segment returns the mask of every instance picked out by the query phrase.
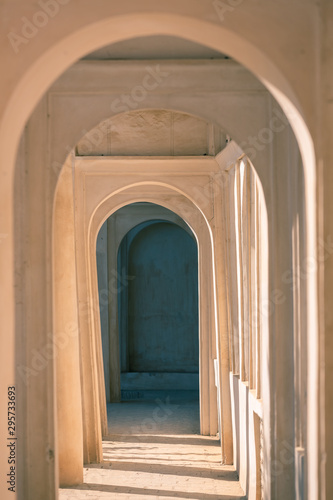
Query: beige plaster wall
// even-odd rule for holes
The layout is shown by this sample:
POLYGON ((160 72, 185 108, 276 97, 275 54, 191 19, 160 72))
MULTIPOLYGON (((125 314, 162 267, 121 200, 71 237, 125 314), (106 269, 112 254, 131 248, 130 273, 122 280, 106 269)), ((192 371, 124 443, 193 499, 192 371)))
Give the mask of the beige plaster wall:
MULTIPOLYGON (((212 79, 216 75, 216 88, 219 88, 218 74, 229 75, 229 81, 225 79, 218 99, 225 112, 221 118, 209 107, 213 104, 209 89, 198 97, 192 96, 185 106, 176 105, 181 109, 198 113, 204 101, 214 118, 221 126, 227 121, 227 131, 233 131, 255 164, 267 204, 270 233, 270 248, 274 248, 277 233, 286 230, 276 226, 276 217, 285 201, 285 186, 289 184, 286 141, 290 141, 290 133, 282 114, 260 84, 256 84, 250 75, 233 63, 222 61, 212 67, 212 79), (267 142, 267 132, 273 115, 276 120, 279 130, 272 141, 267 142), (253 147, 250 134, 256 134, 257 148, 253 147), (274 151, 279 155, 272 162, 274 151), (275 188, 282 200, 275 197, 275 188), (281 175, 282 166, 288 171, 281 175), (278 167, 280 176, 275 173, 278 167)), ((95 198, 137 182, 158 181, 158 171, 155 164, 150 166, 146 174, 140 177, 147 166, 147 158, 132 164, 126 160, 120 169, 116 159, 109 180, 101 186, 98 179, 90 179, 91 191, 84 204, 87 215, 82 221, 82 211, 76 207, 77 233, 77 252, 79 309, 82 355, 85 363, 82 371, 84 460, 88 462, 101 460, 100 439, 106 424, 105 404, 99 326, 95 256, 88 258, 89 224, 96 202, 95 198), (124 178, 124 165, 127 169, 124 178)), ((219 245, 223 238, 223 222, 216 202, 222 195, 221 184, 216 176, 218 169, 214 160, 204 174, 195 164, 194 159, 186 158, 189 171, 181 175, 178 162, 172 162, 164 172, 163 182, 170 178, 180 190, 186 184, 187 196, 196 201, 219 235, 214 246, 214 260, 219 269, 216 279, 218 290, 219 315, 219 334, 210 346, 204 343, 202 348, 212 360, 215 356, 214 347, 216 341, 220 353, 225 353, 220 359, 220 369, 225 431, 223 435, 231 435, 230 405, 228 372, 229 368, 227 349, 228 339, 225 335, 226 313, 222 311, 224 306, 223 291, 223 250, 219 245), (216 200, 213 195, 216 189, 216 200)), ((82 122, 94 124, 109 111, 105 104, 109 102, 109 95, 88 93, 77 88, 77 94, 68 94, 65 86, 60 87, 58 82, 55 90, 51 89, 48 102, 48 131, 50 143, 51 167, 47 174, 54 183, 62 163, 54 159, 65 157, 69 137, 79 137, 82 132, 82 122)), ((275 391, 273 369, 275 361, 275 346, 267 332, 267 352, 264 359, 269 363, 266 374, 265 399, 265 429, 267 450, 272 442, 272 424, 279 416, 275 407, 275 401, 269 398, 270 391, 275 391)), ((204 391, 210 402, 202 405, 203 433, 210 433, 216 431, 216 403, 213 367, 211 364, 209 385, 212 392, 204 391), (212 408, 207 414, 205 408, 212 408)), ((282 269, 289 269, 290 257, 288 253, 280 262, 273 258, 270 269, 268 293, 274 292, 275 275, 279 276, 282 269)), ((270 331, 274 331, 277 320, 279 331, 284 331, 289 340, 293 317, 288 314, 273 316, 269 325, 270 331)), ((90 81, 89 75, 103 69, 104 74, 115 77, 115 68, 106 63, 102 68, 100 63, 92 69, 81 64, 78 68, 86 73, 83 82, 90 81)), ((156 106, 156 98, 164 107, 169 99, 165 82, 164 90, 146 98, 145 107, 149 105, 156 106)), ((181 85, 191 84, 202 75, 197 66, 187 64, 187 74, 181 85)), ((230 440, 222 443, 225 462, 229 462, 232 454, 232 444, 230 440)), ((73 158, 77 174, 86 165, 89 159, 84 157, 73 158)), ((284 441, 288 427, 282 427, 279 440, 275 437, 274 445, 284 441)), ((85 191, 76 178, 75 187, 80 198, 85 191)), ((186 101, 186 93, 181 91, 178 103, 186 101)), ((268 478, 270 473, 270 458, 265 463, 268 478)), ((139 197, 134 199, 141 201, 146 189, 141 188, 139 197)), ((278 484, 293 494, 288 484, 278 484)), ((170 92, 174 93, 174 82, 169 82, 170 92)), ((214 289, 206 297, 213 301, 214 289)), ((293 397, 288 385, 289 405, 293 397)), ((247 469, 247 460, 242 460, 242 468, 247 469)), ((89 248, 94 248, 95 240, 91 239, 89 248)), ((97 158, 91 158, 92 164, 98 165, 97 158)), ((181 70, 181 64, 177 63, 177 75, 181 70)), ((289 428, 293 430, 293 421, 288 421, 289 428)), ((247 423, 243 421, 243 431, 246 432, 247 423)), ((131 66, 127 64, 122 67, 127 71, 131 66)), ((292 371, 292 361, 286 367, 292 371)), ((272 460, 277 452, 273 447, 272 460)), ((99 82, 103 89, 103 78, 99 82)), ((289 473, 294 474, 292 465, 289 473)), ((291 303, 287 299, 286 307, 291 303)), ((211 87, 215 80, 210 80, 211 87)), ((282 218, 282 228, 285 222, 282 218)), ((108 92, 112 91, 109 85, 108 92)))
MULTIPOLYGON (((316 260, 316 240, 315 223, 319 221, 319 237, 325 241, 330 237, 331 203, 330 189, 332 121, 330 117, 330 83, 332 79, 330 40, 332 12, 329 1, 267 1, 264 6, 253 0, 232 7, 222 14, 211 2, 171 1, 157 5, 149 1, 122 4, 97 0, 93 10, 89 1, 58 2, 59 10, 54 17, 48 17, 46 25, 35 30, 31 39, 25 37, 16 52, 8 38, 10 31, 22 36, 22 15, 33 20, 37 5, 29 0, 20 2, 3 1, 1 5, 3 22, 1 29, 4 41, 0 50, 6 72, 2 74, 0 147, 1 181, 1 235, 0 256, 2 281, 1 294, 1 331, 4 331, 1 364, 2 368, 0 409, 1 449, 5 449, 6 431, 7 387, 14 383, 14 288, 13 173, 19 137, 30 114, 48 87, 68 66, 85 53, 113 41, 139 34, 158 33, 177 34, 203 43, 229 54, 245 64, 266 83, 287 111, 298 138, 306 173, 305 186, 307 211, 306 256, 314 258, 320 269, 320 281, 316 283, 316 271, 309 273, 305 282, 310 305, 307 312, 308 349, 311 353, 308 365, 308 438, 311 451, 308 455, 308 494, 311 499, 330 497, 332 487, 329 474, 325 477, 331 460, 330 437, 331 408, 329 402, 330 350, 331 272, 330 258, 325 261, 325 274, 322 263, 316 260), (321 352, 323 356, 319 373, 316 296, 318 286, 320 301, 321 352), (318 440, 317 411, 320 410, 320 440, 318 440), (318 406, 318 382, 320 382, 321 398, 318 406), (317 171, 315 167, 314 149, 317 155, 317 171), (320 6, 324 8, 320 25, 320 6), (319 179, 317 194, 315 173, 319 179), (322 149, 321 136, 326 144, 322 149)), ((24 328, 19 321, 18 339, 26 338, 28 355, 52 326, 49 259, 51 244, 50 232, 53 195, 56 175, 44 168, 49 163, 45 146, 47 142, 46 104, 43 100, 35 131, 32 120, 29 124, 28 137, 29 162, 24 177, 25 215, 28 221, 25 277, 27 302, 23 309, 28 312, 24 328)), ((34 450, 28 448, 26 459, 31 467, 27 473, 26 498, 55 498, 56 476, 52 456, 54 448, 54 403, 53 364, 49 363, 44 374, 32 380, 27 391, 27 408, 30 417, 24 434, 34 439, 34 450), (43 412, 34 409, 35 401, 44 401, 43 412), (36 426, 40 432, 35 436, 36 426)), ((267 202, 276 191, 276 210, 268 212, 268 218, 276 214, 277 233, 270 237, 271 262, 269 275, 272 284, 279 286, 279 277, 292 261, 289 230, 286 244, 280 238, 289 212, 284 196, 289 185, 289 200, 293 195, 293 184, 287 182, 289 169, 284 157, 280 161, 285 170, 274 169, 275 177, 265 174, 272 156, 263 161, 261 178, 267 202)), ((271 335, 282 337, 277 347, 277 361, 269 388, 275 394, 274 380, 283 377, 275 398, 287 406, 281 409, 281 415, 287 414, 288 408, 285 392, 290 396, 282 370, 278 368, 290 347, 287 335, 293 315, 290 309, 290 290, 286 290, 287 306, 282 313, 275 311, 271 322, 276 324, 271 335)), ((267 442, 284 434, 283 425, 277 424, 272 410, 265 436, 267 442)), ((267 493, 267 498, 281 498, 286 484, 282 481, 267 493)), ((0 453, 0 470, 6 470, 7 458, 5 452, 0 453)), ((74 147, 81 132, 75 139, 64 140, 69 147, 74 147)), ((274 166, 279 156, 279 147, 274 154, 274 166)), ((65 157, 63 153, 57 161, 62 164, 65 157)), ((214 108, 218 115, 220 107, 215 102, 214 108)), ((23 179, 17 191, 22 194, 23 179)), ((294 364, 290 354, 288 363, 294 364)), ((285 421, 289 437, 289 423, 285 421)), ((273 458, 277 454, 273 446, 273 458)), ((3 496, 10 494, 5 489, 3 496)))
POLYGON ((75 256, 75 234, 74 211, 73 181, 70 157, 62 171, 61 180, 56 191, 54 213, 53 256, 54 263, 53 272, 54 303, 53 308, 54 330, 53 346, 56 366, 57 423, 59 478, 60 484, 66 485, 83 483, 83 456, 81 378, 80 341, 78 313, 77 278, 75 256))

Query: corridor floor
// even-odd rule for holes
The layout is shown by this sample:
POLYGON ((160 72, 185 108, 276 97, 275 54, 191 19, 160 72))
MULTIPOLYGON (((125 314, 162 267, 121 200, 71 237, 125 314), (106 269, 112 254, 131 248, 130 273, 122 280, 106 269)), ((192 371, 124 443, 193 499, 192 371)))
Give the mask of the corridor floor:
POLYGON ((99 499, 122 500, 168 500, 172 499, 185 500, 230 500, 245 499, 233 467, 221 465, 220 445, 217 438, 198 435, 199 424, 198 403, 194 401, 180 402, 160 397, 151 402, 126 402, 108 406, 109 436, 103 440, 104 464, 84 466, 84 484, 71 488, 62 488, 59 492, 59 500, 86 499, 95 500, 99 499))

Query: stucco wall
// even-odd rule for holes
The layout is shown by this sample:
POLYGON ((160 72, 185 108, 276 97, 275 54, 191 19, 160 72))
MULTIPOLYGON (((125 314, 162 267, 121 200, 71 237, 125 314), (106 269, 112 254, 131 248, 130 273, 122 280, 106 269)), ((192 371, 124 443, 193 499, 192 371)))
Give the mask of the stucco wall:
MULTIPOLYGON (((25 37, 15 57, 11 43, 3 43, 1 49, 5 68, 0 107, 3 119, 0 138, 1 166, 1 277, 1 327, 3 332, 1 410, 3 435, 1 448, 5 450, 7 387, 13 383, 15 362, 15 330, 18 349, 26 348, 20 340, 27 338, 28 353, 44 344, 52 323, 50 251, 55 175, 46 146, 55 134, 48 129, 51 119, 44 99, 36 117, 38 127, 31 126, 27 150, 27 165, 14 204, 11 193, 16 151, 20 134, 36 103, 40 100, 50 84, 71 64, 82 55, 107 43, 135 35, 163 32, 195 39, 230 54, 245 64, 269 86, 288 112, 292 108, 290 119, 297 133, 307 174, 305 184, 307 208, 310 221, 305 257, 316 258, 316 242, 315 221, 319 220, 320 235, 326 241, 332 235, 332 150, 331 143, 332 131, 331 94, 332 68, 331 33, 332 8, 329 1, 266 1, 230 2, 226 11, 216 9, 211 1, 190 2, 177 0, 157 5, 149 1, 118 3, 96 0, 93 10, 90 2, 58 2, 59 12, 54 18, 47 18, 47 27, 36 29, 30 39, 25 37), (25 273, 21 278, 25 287, 21 306, 28 319, 16 330, 14 309, 13 236, 13 209, 22 203, 20 220, 26 228, 23 265, 25 273), (314 147, 317 155, 317 173, 315 169, 314 147), (316 173, 319 180, 319 189, 316 194, 316 173), (324 8, 324 16, 320 16, 320 5, 324 8), (324 74, 325 88, 320 78, 324 74)), ((311 357, 308 367, 309 424, 307 430, 309 441, 309 493, 311 500, 330 497, 333 487, 330 473, 332 456, 330 386, 332 322, 332 259, 327 259, 324 272, 320 269, 319 282, 309 274, 305 283, 312 304, 305 319, 309 334, 307 340, 311 357), (317 284, 321 303, 320 318, 322 355, 319 374, 319 340, 317 334, 318 319, 316 307, 317 284), (320 441, 318 429, 318 410, 320 410, 320 441)), ((34 378, 26 392, 29 417, 23 433, 27 444, 26 467, 20 479, 25 498, 56 498, 55 437, 52 361, 47 369, 34 378)), ((270 337, 272 341, 265 352, 270 371, 266 395, 271 391, 277 404, 272 405, 266 435, 271 462, 279 455, 275 445, 286 437, 285 427, 291 377, 286 377, 286 368, 292 372, 290 332, 293 320, 290 310, 290 296, 286 294, 286 305, 272 310, 270 337)), ((277 220, 270 241, 271 250, 276 250, 269 262, 271 290, 285 288, 279 279, 283 272, 291 268, 287 254, 288 244, 282 235, 291 234, 288 226, 284 231, 283 218, 290 221, 292 216, 284 212, 286 185, 291 198, 296 188, 288 176, 289 168, 279 168, 278 155, 282 148, 276 148, 275 158, 267 154, 266 173, 261 176, 267 180, 267 196, 276 195, 270 220, 277 220)), ((32 20, 40 8, 33 0, 13 1, 3 1, 3 40, 12 32, 22 34, 22 15, 32 20)), ((61 165, 66 155, 66 146, 73 147, 79 138, 83 121, 79 114, 86 107, 78 102, 72 110, 68 106, 69 115, 77 117, 81 127, 71 137, 65 129, 63 117, 59 119, 59 126, 64 131, 57 143, 65 145, 54 157, 61 165)), ((268 483, 267 498, 286 498, 290 487, 283 476, 271 489, 268 483)), ((226 113, 214 98, 209 106, 199 103, 200 108, 215 110, 218 116, 226 113)), ((7 457, 4 450, 1 455, 1 470, 5 470, 7 457)), ((254 133, 251 129, 244 133, 244 138, 254 133)), ((283 167, 287 162, 280 158, 283 167)))

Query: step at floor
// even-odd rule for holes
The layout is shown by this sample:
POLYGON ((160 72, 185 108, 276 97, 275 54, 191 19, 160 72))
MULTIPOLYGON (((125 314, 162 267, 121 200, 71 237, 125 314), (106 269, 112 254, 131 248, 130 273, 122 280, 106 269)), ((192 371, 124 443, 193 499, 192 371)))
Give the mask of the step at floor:
POLYGON ((173 399, 156 398, 156 401, 125 402, 108 406, 109 435, 103 441, 104 462, 101 464, 84 466, 84 484, 70 488, 60 488, 59 493, 59 500, 85 499, 96 500, 102 499, 119 500, 169 500, 174 499, 183 500, 230 500, 245 499, 234 468, 230 466, 222 466, 219 440, 215 437, 202 436, 198 434, 199 422, 199 407, 196 401, 181 402, 173 399))

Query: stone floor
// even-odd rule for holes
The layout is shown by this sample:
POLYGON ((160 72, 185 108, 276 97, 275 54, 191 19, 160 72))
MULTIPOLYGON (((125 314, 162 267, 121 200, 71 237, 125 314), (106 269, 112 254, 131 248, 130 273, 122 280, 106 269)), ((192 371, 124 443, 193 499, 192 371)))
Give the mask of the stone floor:
POLYGON ((200 430, 199 403, 198 399, 189 399, 188 395, 185 391, 173 391, 172 393, 165 391, 154 392, 153 396, 150 400, 140 401, 130 401, 125 403, 113 404, 108 405, 108 426, 110 434, 115 434, 119 435, 128 434, 199 434, 200 430), (180 397, 178 392, 183 396, 185 392, 185 397, 180 397))
POLYGON ((109 405, 108 410, 109 429, 110 435, 103 440, 104 456, 104 464, 84 466, 84 484, 74 488, 60 489, 59 500, 86 499, 95 500, 99 499, 122 500, 168 500, 172 499, 185 500, 236 500, 245 498, 237 480, 237 475, 232 466, 221 466, 220 446, 217 438, 198 435, 199 417, 198 401, 181 402, 165 397, 160 397, 150 402, 131 402, 109 405))

